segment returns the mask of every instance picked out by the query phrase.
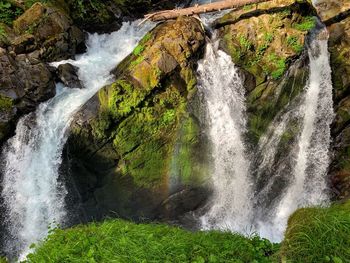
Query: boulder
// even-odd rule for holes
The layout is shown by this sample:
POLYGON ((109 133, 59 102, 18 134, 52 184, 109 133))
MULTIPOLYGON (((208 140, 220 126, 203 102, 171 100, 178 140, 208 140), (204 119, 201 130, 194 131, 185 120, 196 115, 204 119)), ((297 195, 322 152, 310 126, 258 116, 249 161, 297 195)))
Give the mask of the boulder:
POLYGON ((11 42, 11 47, 14 52, 18 54, 31 52, 34 50, 39 50, 40 54, 39 58, 44 61, 49 62, 55 61, 63 59, 71 58, 78 52, 84 51, 84 33, 72 23, 74 22, 63 10, 43 4, 38 2, 26 11, 13 22, 13 26, 14 30, 17 35, 11 42))
POLYGON ((68 63, 60 65, 57 68, 57 76, 59 81, 63 83, 66 87, 73 88, 79 88, 79 89, 83 88, 83 86, 80 81, 78 75, 78 68, 68 63))
MULTIPOLYGON (((200 123, 193 112, 189 108, 196 95, 196 85, 195 62, 201 56, 204 44, 204 31, 199 21, 194 18, 181 17, 175 21, 168 21, 159 25, 142 39, 133 52, 113 71, 116 77, 115 82, 101 89, 83 108, 75 117, 66 147, 67 157, 70 174, 78 188, 83 206, 91 218, 101 218, 109 215, 140 219, 141 218, 165 218, 169 215, 176 217, 180 215, 169 212, 169 206, 160 205, 171 195, 186 189, 202 189, 201 193, 206 189, 205 184, 206 151, 201 150, 203 138, 199 130, 200 123)), ((183 214, 194 207, 190 203, 181 208, 173 203, 178 199, 174 198, 171 205, 183 214)), ((198 204, 205 200, 205 195, 199 194, 193 204, 198 204)))

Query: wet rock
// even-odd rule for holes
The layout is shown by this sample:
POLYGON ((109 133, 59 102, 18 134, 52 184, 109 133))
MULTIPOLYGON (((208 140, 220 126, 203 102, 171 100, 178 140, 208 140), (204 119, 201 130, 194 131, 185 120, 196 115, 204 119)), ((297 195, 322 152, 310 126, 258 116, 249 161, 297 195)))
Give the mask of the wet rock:
POLYGON ((76 88, 80 89, 83 88, 78 76, 78 68, 68 63, 60 65, 59 65, 57 69, 57 74, 59 81, 60 81, 67 87, 72 88, 76 88))
MULTIPOLYGON (((168 21, 159 25, 145 36, 131 54, 121 62, 113 72, 116 77, 115 82, 101 89, 83 108, 75 117, 72 126, 72 131, 66 146, 71 176, 79 190, 83 206, 94 218, 102 218, 106 216, 118 216, 136 219, 161 217, 166 218, 187 212, 196 204, 181 204, 181 195, 168 201, 167 210, 159 205, 174 193, 172 182, 176 176, 176 191, 187 189, 205 188, 207 161, 205 152, 202 147, 202 139, 197 118, 188 108, 196 93, 196 85, 195 62, 202 54, 204 43, 204 32, 199 21, 193 18, 180 18, 175 21, 168 21)), ((200 201, 203 196, 200 191, 185 190, 183 197, 198 194, 200 201)))
POLYGON ((10 53, 5 50, 0 48, 0 127, 0 144, 13 132, 15 124, 19 117, 34 110, 38 104, 54 96, 55 92, 55 85, 53 77, 46 65, 39 60, 24 54, 18 55, 14 53, 10 53))

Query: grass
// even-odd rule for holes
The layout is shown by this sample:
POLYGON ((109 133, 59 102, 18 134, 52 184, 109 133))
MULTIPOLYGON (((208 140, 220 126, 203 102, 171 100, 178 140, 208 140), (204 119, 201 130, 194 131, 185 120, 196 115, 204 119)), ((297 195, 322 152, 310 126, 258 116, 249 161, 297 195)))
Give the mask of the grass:
POLYGON ((288 262, 328 262, 341 263, 350 262, 350 202, 343 204, 337 204, 327 208, 306 208, 300 209, 291 216, 288 223, 288 228, 286 232, 285 240, 283 240, 280 255, 288 262))
POLYGON ((182 262, 202 263, 207 262, 271 262, 270 256, 278 249, 278 245, 271 244, 269 241, 258 237, 246 238, 241 235, 221 232, 189 232, 180 228, 157 224, 137 224, 119 220, 112 220, 99 224, 94 223, 87 225, 82 225, 66 230, 54 230, 45 242, 37 247, 35 253, 28 256, 28 262, 42 263, 51 262, 79 263, 84 262, 118 262, 122 263, 137 262, 182 262))
POLYGON ((35 247, 35 252, 29 255, 26 262, 40 263, 63 262, 67 263, 94 262, 116 262, 120 263, 135 262, 169 262, 173 263, 191 262, 195 263, 214 262, 250 262, 254 263, 281 262, 291 263, 320 262, 343 263, 350 262, 350 202, 343 204, 337 204, 327 208, 301 208, 290 217, 284 240, 281 245, 271 243, 267 240, 255 236, 247 238, 237 234, 216 231, 202 232, 191 232, 175 227, 158 224, 137 224, 121 220, 111 220, 100 223, 93 223, 86 225, 82 225, 66 230, 54 229, 44 242, 35 247))

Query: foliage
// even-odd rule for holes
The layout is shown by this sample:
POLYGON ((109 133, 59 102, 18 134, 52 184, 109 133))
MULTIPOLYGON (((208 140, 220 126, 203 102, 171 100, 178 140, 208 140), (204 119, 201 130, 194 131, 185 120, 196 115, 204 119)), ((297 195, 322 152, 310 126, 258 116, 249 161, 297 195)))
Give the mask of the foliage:
POLYGON ((10 109, 11 109, 12 105, 13 105, 13 101, 12 99, 7 97, 0 94, 0 111, 6 111, 10 109))
POLYGON ((23 10, 20 8, 12 4, 12 2, 8 0, 4 0, 0 1, 0 23, 4 23, 8 25, 12 25, 13 20, 18 16, 23 13, 23 10))
POLYGON ((2 41, 6 40, 7 36, 7 34, 3 25, 0 24, 0 41, 2 41))
POLYGON ((335 262, 333 263, 349 262, 350 256, 350 202, 343 204, 336 204, 328 208, 320 208, 322 207, 300 209, 291 216, 289 220, 285 238, 282 244, 280 255, 285 260, 292 260, 292 262, 335 262))
POLYGON ((298 23, 293 25, 294 28, 300 31, 308 31, 314 28, 316 24, 316 18, 312 16, 306 16, 308 17, 303 17, 303 19, 302 21, 298 23))
POLYGON ((157 224, 136 224, 120 220, 112 220, 99 224, 93 223, 88 225, 84 225, 65 230, 55 230, 44 243, 38 245, 34 253, 28 256, 27 262, 63 262, 67 263, 74 262, 172 262, 194 262, 198 263, 211 262, 272 262, 270 258, 277 250, 279 246, 271 243, 267 240, 254 236, 249 239, 237 234, 233 234, 225 232, 191 232, 175 227, 157 224))
POLYGON ((295 52, 299 54, 303 49, 303 45, 300 44, 297 36, 288 36, 287 39, 287 43, 295 52))

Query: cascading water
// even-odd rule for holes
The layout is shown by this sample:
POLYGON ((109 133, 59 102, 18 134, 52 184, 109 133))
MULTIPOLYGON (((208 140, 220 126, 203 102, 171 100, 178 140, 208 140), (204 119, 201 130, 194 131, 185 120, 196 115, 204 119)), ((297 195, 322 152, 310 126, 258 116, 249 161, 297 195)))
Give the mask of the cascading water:
POLYGON ((246 233, 250 226, 261 235, 275 241, 280 241, 283 237, 288 217, 298 208, 307 206, 324 204, 328 201, 326 178, 329 161, 328 151, 330 143, 330 126, 333 116, 331 72, 327 47, 326 28, 316 30, 309 38, 308 51, 310 63, 310 74, 308 84, 304 92, 272 124, 267 135, 261 138, 258 156, 262 157, 257 168, 257 178, 252 178, 251 166, 247 156, 243 138, 245 131, 245 122, 244 89, 230 57, 208 43, 205 57, 199 64, 198 70, 199 82, 199 90, 206 102, 210 136, 212 144, 213 170, 212 174, 214 194, 209 209, 201 218, 202 228, 207 229, 213 228, 224 229, 246 233), (292 121, 298 123, 300 131, 288 154, 287 163, 281 162, 275 167, 274 161, 278 153, 277 148, 284 133, 292 121), (285 184, 278 195, 272 200, 270 196, 274 186, 280 181, 282 176, 285 184), (263 172, 269 178, 263 189, 258 189, 253 187, 257 182, 263 172), (259 198, 259 203, 252 200, 259 198))
POLYGON ((223 229, 228 229, 236 231, 243 231, 249 224, 251 217, 251 208, 250 204, 251 184, 249 176, 249 159, 245 152, 245 146, 243 140, 246 124, 244 95, 245 91, 236 67, 232 62, 231 57, 217 48, 217 44, 208 43, 206 49, 205 58, 199 62, 198 69, 198 88, 206 103, 209 134, 212 146, 213 168, 213 181, 214 195, 209 210, 205 215, 201 217, 202 225, 204 229, 216 228, 223 229))
POLYGON ((30 252, 30 245, 47 236, 49 224, 63 224, 65 219, 65 207, 64 200, 66 192, 64 184, 60 182, 58 170, 61 163, 61 156, 66 137, 66 132, 74 115, 80 107, 102 87, 112 80, 110 72, 123 58, 129 54, 140 39, 153 26, 149 23, 140 28, 137 21, 131 24, 125 23, 120 30, 111 34, 97 35, 90 35, 87 44, 87 52, 74 60, 62 61, 52 65, 57 66, 68 62, 79 68, 78 75, 85 88, 81 89, 70 89, 57 84, 57 95, 52 99, 40 105, 36 112, 21 119, 18 123, 15 136, 9 140, 2 153, 3 165, 3 196, 7 210, 7 226, 10 236, 7 240, 5 250, 9 255, 18 256, 22 259, 30 252))
POLYGON ((289 183, 276 207, 268 213, 272 221, 260 223, 260 232, 265 236, 275 241, 281 241, 288 217, 298 208, 307 206, 325 204, 328 200, 326 179, 329 163, 330 127, 333 117, 332 85, 328 49, 328 33, 324 27, 319 31, 311 35, 311 39, 308 46, 308 51, 310 63, 310 73, 309 82, 306 88, 302 102, 297 110, 302 117, 301 126, 301 131, 296 146, 296 155, 294 158, 294 166, 289 183))

